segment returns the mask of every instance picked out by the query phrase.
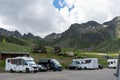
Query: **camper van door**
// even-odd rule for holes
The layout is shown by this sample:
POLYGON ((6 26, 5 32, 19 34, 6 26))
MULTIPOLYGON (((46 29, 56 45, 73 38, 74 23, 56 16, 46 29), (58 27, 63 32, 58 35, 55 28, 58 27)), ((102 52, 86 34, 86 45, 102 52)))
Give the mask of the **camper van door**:
POLYGON ((23 59, 18 59, 18 61, 16 71, 18 70, 19 71, 25 71, 27 64, 25 66, 25 60, 23 59))

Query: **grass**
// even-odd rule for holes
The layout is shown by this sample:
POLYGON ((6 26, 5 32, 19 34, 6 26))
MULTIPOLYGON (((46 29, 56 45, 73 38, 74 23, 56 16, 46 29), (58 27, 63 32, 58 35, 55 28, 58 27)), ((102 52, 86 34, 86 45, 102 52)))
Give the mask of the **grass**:
POLYGON ((0 60, 0 72, 4 72, 5 68, 5 61, 4 60, 0 60))
POLYGON ((119 52, 120 44, 120 38, 119 37, 117 38, 108 40, 97 46, 94 50, 96 51, 109 52, 119 52))
POLYGON ((12 52, 30 52, 30 48, 32 47, 26 45, 26 46, 17 45, 17 44, 8 43, 6 42, 7 43, 0 42, 0 49, 1 51, 12 52))

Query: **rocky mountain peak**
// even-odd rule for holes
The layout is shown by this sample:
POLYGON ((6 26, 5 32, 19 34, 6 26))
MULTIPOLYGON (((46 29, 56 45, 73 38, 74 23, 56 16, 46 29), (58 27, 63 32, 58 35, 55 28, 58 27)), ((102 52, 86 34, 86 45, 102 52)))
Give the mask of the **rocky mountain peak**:
POLYGON ((37 36, 35 36, 31 33, 26 34, 22 35, 19 31, 15 30, 16 31, 9 31, 3 28, 0 28, 0 35, 7 36, 5 37, 10 36, 17 38, 30 39, 34 39, 38 38, 41 39, 41 37, 37 36))
POLYGON ((115 21, 118 22, 119 21, 120 23, 120 16, 116 17, 111 21, 115 21))
POLYGON ((119 22, 120 24, 120 16, 114 18, 110 21, 105 22, 102 24, 106 25, 110 25, 117 24, 119 22))
POLYGON ((89 21, 85 23, 80 24, 83 26, 88 27, 94 27, 102 25, 98 23, 95 21, 89 21))
POLYGON ((50 41, 58 39, 61 37, 61 34, 52 33, 48 35, 43 39, 46 41, 52 42, 50 41))
POLYGON ((16 30, 17 31, 9 31, 3 28, 0 28, 0 34, 6 36, 11 36, 15 37, 20 38, 22 37, 21 33, 16 30))
POLYGON ((24 34, 23 37, 25 39, 34 39, 34 35, 31 33, 27 33, 29 34, 24 34))
POLYGON ((13 32, 14 37, 22 38, 22 36, 20 32, 16 30, 14 31, 13 32))

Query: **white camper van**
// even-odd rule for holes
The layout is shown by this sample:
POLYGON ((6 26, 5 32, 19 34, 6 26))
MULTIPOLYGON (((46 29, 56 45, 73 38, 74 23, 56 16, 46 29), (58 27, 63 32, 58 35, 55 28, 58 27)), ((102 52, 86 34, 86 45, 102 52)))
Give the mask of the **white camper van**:
POLYGON ((85 70, 90 69, 98 69, 99 68, 98 59, 96 58, 85 58, 83 59, 73 59, 72 62, 68 67, 70 69, 81 69, 79 70, 83 69, 87 69, 85 70))
POLYGON ((116 68, 118 59, 109 59, 107 60, 108 64, 108 68, 116 68))
POLYGON ((38 68, 35 62, 34 63, 34 59, 31 57, 17 57, 13 58, 8 58, 6 59, 5 70, 8 71, 12 72, 16 71, 21 72, 27 72, 28 73, 32 71, 36 73, 38 69, 38 68))

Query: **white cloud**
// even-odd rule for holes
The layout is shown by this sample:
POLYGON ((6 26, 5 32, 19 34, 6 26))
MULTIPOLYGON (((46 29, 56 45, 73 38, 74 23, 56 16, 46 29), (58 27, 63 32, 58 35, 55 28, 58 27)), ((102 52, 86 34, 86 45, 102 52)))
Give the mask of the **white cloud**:
POLYGON ((52 32, 59 32, 63 31, 63 26, 64 26, 63 23, 66 24, 63 22, 65 22, 60 14, 61 13, 58 13, 52 4, 52 1, 50 0, 35 0, 37 1, 31 0, 25 0, 27 1, 22 0, 19 2, 17 2, 17 0, 10 1, 8 0, 1 0, 0 3, 0 20, 1 18, 0 26, 9 30, 14 30, 16 29, 23 33, 27 33, 30 32, 36 35, 38 35, 38 34, 43 37, 44 36, 52 32), (58 18, 59 16, 59 20, 58 18), (60 26, 61 24, 62 26, 60 26))
POLYGON ((68 8, 70 8, 74 5, 75 1, 76 0, 65 0, 64 2, 68 8))
POLYGON ((75 6, 74 9, 73 8, 69 14, 69 16, 67 12, 68 12, 69 11, 65 8, 62 8, 61 11, 60 11, 67 20, 71 20, 72 23, 79 22, 79 23, 86 22, 90 20, 94 20, 99 22, 102 23, 105 21, 109 20, 116 16, 120 16, 117 14, 120 14, 120 12, 118 8, 120 7, 120 5, 116 5, 119 4, 120 4, 120 1, 118 0, 74 0, 76 1, 72 0, 66 0, 64 1, 68 2, 69 5, 73 5, 75 6), (70 2, 73 1, 75 2, 70 2), (67 16, 66 14, 67 13, 67 16))
MULTIPOLYGON (((53 0, 14 0, 0 0, 0 26, 9 30, 17 30, 23 33, 27 33, 30 32, 36 35, 39 35, 43 37, 53 32, 55 32, 59 33, 64 31, 68 29, 70 25, 77 22, 79 23, 86 22, 92 20, 98 21, 98 22, 102 23, 105 21, 110 20, 114 17, 116 16, 120 16, 120 9, 119 11, 120 5, 120 0, 64 0, 64 4, 66 4, 66 6, 65 7, 60 9, 60 11, 53 6, 53 0), (72 8, 74 5, 74 8, 69 11, 69 8, 72 8)), ((61 5, 63 5, 62 2, 61 5)))

